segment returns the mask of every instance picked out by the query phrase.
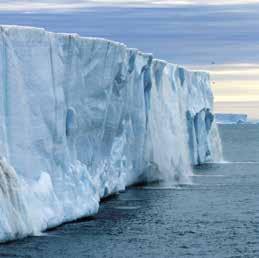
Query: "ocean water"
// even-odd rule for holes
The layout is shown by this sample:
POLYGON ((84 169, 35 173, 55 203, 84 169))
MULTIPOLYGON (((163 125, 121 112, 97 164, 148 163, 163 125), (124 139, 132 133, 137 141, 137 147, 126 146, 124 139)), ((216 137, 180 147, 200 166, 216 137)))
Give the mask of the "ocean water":
POLYGON ((193 185, 171 186, 155 185, 132 187, 120 194, 103 201, 99 213, 93 217, 66 224, 45 233, 41 236, 32 237, 0 245, 0 257, 153 257, 245 257, 249 258, 259 257, 259 125, 221 125, 220 130, 223 144, 225 160, 222 164, 207 164, 194 169, 193 185))

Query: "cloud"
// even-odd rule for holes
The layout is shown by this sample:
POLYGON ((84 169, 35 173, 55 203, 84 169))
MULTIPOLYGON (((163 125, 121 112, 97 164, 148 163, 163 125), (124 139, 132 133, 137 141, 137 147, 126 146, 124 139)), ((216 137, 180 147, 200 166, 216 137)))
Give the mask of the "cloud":
MULTIPOLYGON (((97 5, 106 3, 118 4, 118 1, 109 2, 96 0, 90 1, 81 1, 73 2, 65 0, 61 2, 46 1, 39 3, 34 1, 20 6, 16 11, 17 1, 5 1, 5 9, 9 5, 11 12, 1 12, 0 17, 0 24, 16 24, 30 26, 43 27, 50 31, 59 32, 77 33, 84 36, 102 37, 125 43, 130 47, 138 48, 145 52, 153 53, 155 57, 197 69, 209 71, 214 82, 213 87, 217 103, 249 102, 254 104, 238 105, 244 107, 244 111, 258 116, 259 77, 259 4, 246 1, 242 1, 242 5, 229 4, 235 1, 224 1, 217 5, 212 5, 213 1, 190 1, 194 4, 176 5, 166 8, 160 8, 161 5, 155 5, 153 0, 152 8, 148 7, 138 8, 130 7, 124 8, 112 6, 108 8, 97 5), (84 8, 90 4, 99 6, 98 7, 84 8), (62 12, 57 16, 56 11, 62 12), (41 5, 41 10, 36 9, 41 5), (32 9, 27 9, 28 5, 32 9)), ((132 1, 139 6, 150 1, 143 1, 132 1)), ((1 0, 0 9, 4 4, 1 0)), ((231 107, 226 104, 221 106, 231 107)), ((226 107, 226 111, 232 109, 226 107)), ((125 4, 125 0, 120 2, 125 4)), ((161 3, 166 1, 158 1, 161 3)))
POLYGON ((211 74, 212 80, 217 81, 226 81, 224 82, 233 81, 239 81, 239 82, 243 81, 247 82, 249 81, 253 81, 257 82, 256 86, 258 89, 258 99, 259 97, 259 64, 245 64, 239 63, 241 64, 220 64, 200 65, 202 66, 196 65, 192 65, 188 67, 191 69, 196 70, 200 70, 209 72, 211 74))
POLYGON ((28 0, 2 0, 0 4, 0 11, 31 11, 42 10, 63 10, 80 9, 90 7, 99 6, 119 6, 124 7, 128 6, 143 7, 160 7, 165 6, 188 5, 236 5, 238 4, 243 5, 259 3, 259 0, 196 0, 80 0, 76 1, 68 0, 40 0, 36 1, 28 0))
MULTIPOLYGON (((43 27, 49 30, 59 32, 77 33, 83 36, 91 36, 108 38, 117 41, 123 42, 130 47, 138 48, 143 51, 153 53, 155 57, 184 65, 198 65, 204 68, 213 62, 217 65, 224 64, 259 64, 259 18, 259 4, 255 5, 210 6, 190 5, 167 8, 120 8, 114 7, 106 8, 100 7, 83 9, 77 12, 65 12, 61 15, 56 15, 51 12, 42 12, 29 15, 22 12, 5 13, 1 13, 0 18, 0 23, 5 24, 16 24, 43 27)), ((220 74, 215 71, 218 77, 232 77, 229 71, 220 74)), ((232 68, 237 71, 237 66, 232 68)), ((233 76, 239 76, 236 72, 233 76)), ((253 72, 249 69, 249 73, 253 72)))
POLYGON ((238 113, 236 114, 244 113, 248 114, 249 118, 253 120, 258 121, 258 116, 259 102, 253 101, 229 101, 222 101, 218 102, 215 102, 215 108, 216 112, 221 113, 238 113))
POLYGON ((258 118, 259 102, 259 64, 234 64, 215 64, 196 66, 196 65, 188 67, 195 70, 209 71, 212 81, 212 88, 214 92, 215 98, 215 107, 217 112, 243 113, 244 112, 248 114, 252 118, 258 118))

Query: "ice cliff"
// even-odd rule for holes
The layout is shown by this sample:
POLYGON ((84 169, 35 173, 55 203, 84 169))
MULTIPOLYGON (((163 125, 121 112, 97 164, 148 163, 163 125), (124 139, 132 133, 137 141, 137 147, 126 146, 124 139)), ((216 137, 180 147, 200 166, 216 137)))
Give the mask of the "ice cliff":
POLYGON ((83 38, 75 35, 49 33, 43 29, 13 26, 0 26, 0 198, 0 240, 4 241, 32 234, 37 234, 50 227, 85 216, 97 213, 100 198, 124 189, 128 185, 139 182, 160 179, 183 183, 188 183, 191 172, 191 165, 219 159, 221 154, 219 137, 213 114, 213 97, 207 73, 188 71, 179 66, 155 59, 149 54, 145 54, 135 49, 129 49, 125 45, 103 39, 91 38, 83 38))

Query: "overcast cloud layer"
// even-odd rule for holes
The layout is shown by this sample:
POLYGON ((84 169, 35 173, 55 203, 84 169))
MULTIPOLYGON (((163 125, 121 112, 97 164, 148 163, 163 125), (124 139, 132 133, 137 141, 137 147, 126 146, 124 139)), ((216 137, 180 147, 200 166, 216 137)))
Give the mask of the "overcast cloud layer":
POLYGON ((64 10, 78 9, 93 6, 130 6, 141 7, 139 6, 152 7, 172 6, 181 5, 221 5, 252 4, 259 3, 259 0, 79 0, 75 1, 71 0, 37 0, 39 1, 31 0, 1 0, 0 5, 0 11, 16 11, 20 10, 24 11, 41 10, 55 10, 59 9, 64 10))
MULTIPOLYGON (((226 2, 231 3, 236 1, 217 1, 218 5, 203 5, 207 3, 214 3, 214 1, 193 0, 188 1, 196 4, 176 5, 167 8, 163 8, 151 6, 142 8, 125 7, 97 7, 89 8, 83 7, 75 10, 55 8, 51 10, 43 9, 31 12, 17 10, 10 12, 0 12, 0 24, 16 24, 43 27, 50 31, 78 33, 83 36, 91 36, 107 38, 125 43, 130 47, 138 48, 143 51, 153 53, 155 57, 188 66, 193 69, 208 70, 211 74, 217 103, 215 107, 219 110, 225 107, 225 111, 232 111, 234 105, 237 111, 248 112, 251 117, 259 117, 259 4, 247 4, 248 0, 242 1, 242 5, 238 4, 225 5, 226 2), (202 5, 196 3, 204 3, 202 5)), ((70 6, 71 1, 62 0, 57 2, 70 6)), ((4 1, 12 6, 16 1, 4 1)), ((76 2, 78 6, 87 1, 76 2)), ((155 2, 163 3, 176 1, 160 1, 155 2)), ((121 1, 106 1, 115 4, 121 1)), ((50 6, 46 3, 54 1, 44 1, 45 6, 50 6)), ((0 9, 5 5, 1 0, 0 9)), ((30 1, 32 7, 36 1, 30 1)), ((146 1, 139 1, 142 5, 146 1)), ((97 3, 99 0, 91 1, 97 3)), ((136 3, 137 1, 130 1, 136 3)))

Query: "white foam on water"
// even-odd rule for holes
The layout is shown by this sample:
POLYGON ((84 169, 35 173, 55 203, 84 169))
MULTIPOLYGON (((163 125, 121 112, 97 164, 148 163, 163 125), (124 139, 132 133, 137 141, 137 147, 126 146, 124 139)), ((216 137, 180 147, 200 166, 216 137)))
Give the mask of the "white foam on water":
POLYGON ((113 209, 124 210, 134 210, 139 209, 142 207, 140 206, 116 206, 112 207, 113 209))
POLYGON ((194 174, 196 175, 192 175, 192 177, 226 177, 223 175, 214 175, 200 174, 194 174))

